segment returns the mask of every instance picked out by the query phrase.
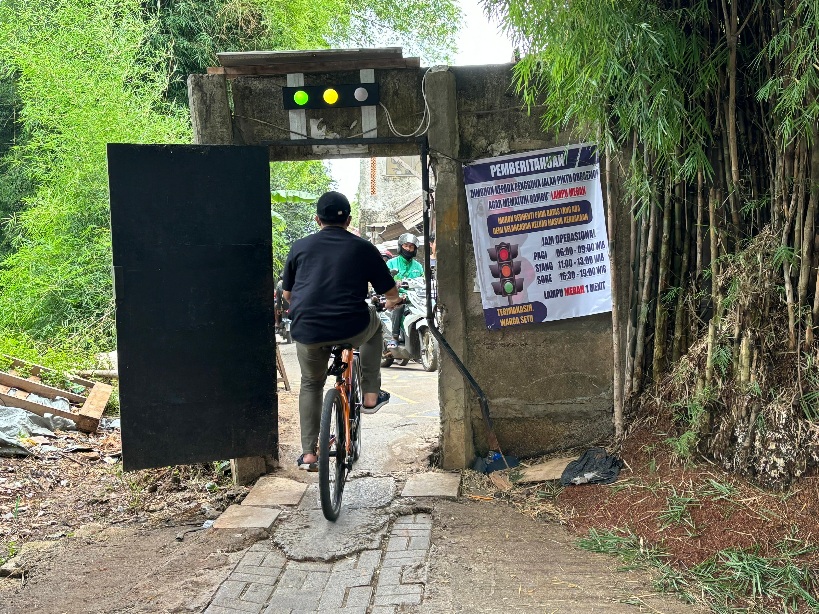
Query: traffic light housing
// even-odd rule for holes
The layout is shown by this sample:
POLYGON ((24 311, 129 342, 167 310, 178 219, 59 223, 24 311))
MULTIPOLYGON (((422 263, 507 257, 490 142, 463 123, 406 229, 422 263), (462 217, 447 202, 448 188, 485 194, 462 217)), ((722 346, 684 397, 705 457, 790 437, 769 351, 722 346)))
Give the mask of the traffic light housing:
POLYGON ((351 84, 344 84, 313 86, 283 87, 283 107, 288 110, 301 109, 320 109, 370 106, 379 104, 379 86, 375 83, 355 83, 351 84))
POLYGON ((521 262, 514 259, 518 258, 518 245, 502 242, 488 249, 490 259, 497 264, 489 264, 492 276, 500 280, 491 284, 496 295, 507 297, 511 297, 522 291, 524 280, 517 277, 521 272, 521 262))

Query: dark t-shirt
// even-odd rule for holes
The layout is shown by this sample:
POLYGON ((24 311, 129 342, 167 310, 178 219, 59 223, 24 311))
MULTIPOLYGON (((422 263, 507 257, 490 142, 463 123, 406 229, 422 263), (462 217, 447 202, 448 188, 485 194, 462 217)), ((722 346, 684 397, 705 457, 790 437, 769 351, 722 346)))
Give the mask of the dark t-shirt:
POLYGON ((321 343, 347 339, 361 333, 368 326, 370 315, 366 301, 370 283, 380 295, 390 290, 395 284, 376 246, 340 227, 329 226, 316 233, 295 242, 290 250, 283 273, 283 290, 292 292, 290 305, 291 333, 295 340, 304 344, 321 343))

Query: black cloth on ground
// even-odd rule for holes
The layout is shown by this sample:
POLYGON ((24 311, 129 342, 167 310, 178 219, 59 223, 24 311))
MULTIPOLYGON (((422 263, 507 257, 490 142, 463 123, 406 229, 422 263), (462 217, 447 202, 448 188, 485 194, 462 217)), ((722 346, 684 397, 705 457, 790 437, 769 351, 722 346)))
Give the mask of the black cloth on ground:
POLYGON ((326 226, 320 231, 295 242, 290 251, 283 271, 283 290, 291 292, 290 312, 292 337, 303 345, 335 341, 356 336, 368 326, 370 316, 366 301, 370 283, 378 294, 383 294, 394 287, 395 283, 378 250, 374 245, 338 226, 326 226))
POLYGON ((578 460, 570 462, 563 471, 561 478, 561 484, 565 486, 573 484, 575 485, 587 483, 594 484, 608 484, 616 481, 624 462, 613 455, 609 455, 605 449, 598 447, 588 449, 578 460))

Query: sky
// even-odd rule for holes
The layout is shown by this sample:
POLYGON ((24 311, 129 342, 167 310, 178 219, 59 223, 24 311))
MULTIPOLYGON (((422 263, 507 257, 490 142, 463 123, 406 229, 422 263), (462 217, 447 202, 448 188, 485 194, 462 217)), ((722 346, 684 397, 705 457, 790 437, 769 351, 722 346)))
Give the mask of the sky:
MULTIPOLYGON (((463 25, 458 36, 458 51, 452 64, 462 66, 467 65, 498 64, 512 61, 513 49, 511 42, 499 31, 497 25, 488 21, 479 5, 477 0, 460 0, 460 4, 465 17, 463 25)), ((329 160, 331 176, 337 181, 339 190, 352 200, 356 195, 359 179, 359 159, 329 160)))

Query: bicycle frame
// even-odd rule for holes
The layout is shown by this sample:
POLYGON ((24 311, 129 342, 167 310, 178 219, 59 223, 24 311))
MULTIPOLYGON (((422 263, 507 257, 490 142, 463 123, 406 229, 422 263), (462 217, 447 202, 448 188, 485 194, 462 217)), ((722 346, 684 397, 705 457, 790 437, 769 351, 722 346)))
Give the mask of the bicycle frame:
POLYGON ((351 454, 351 427, 350 422, 351 412, 350 399, 352 395, 353 366, 355 350, 349 349, 343 349, 341 355, 341 361, 346 365, 344 371, 336 377, 335 389, 339 392, 342 399, 342 404, 344 420, 345 436, 345 458, 351 454))

